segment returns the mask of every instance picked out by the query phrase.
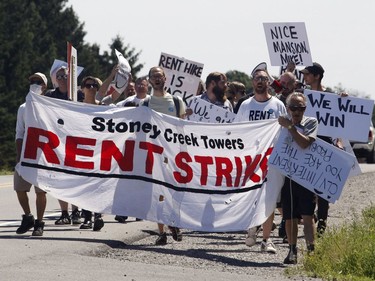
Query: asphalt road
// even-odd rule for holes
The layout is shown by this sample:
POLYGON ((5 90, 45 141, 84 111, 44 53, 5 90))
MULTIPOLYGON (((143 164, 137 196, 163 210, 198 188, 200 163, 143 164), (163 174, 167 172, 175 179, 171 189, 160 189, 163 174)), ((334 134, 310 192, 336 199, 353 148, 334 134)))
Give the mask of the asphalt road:
MULTIPOLYGON (((104 280, 108 281, 119 280, 131 280, 135 281, 152 280, 226 280, 232 279, 249 281, 256 280, 291 280, 281 276, 275 277, 259 276, 255 267, 253 275, 244 274, 233 272, 221 272, 216 270, 188 268, 183 266, 170 264, 163 265, 150 263, 145 263, 138 261, 107 258, 103 258, 100 253, 119 248, 124 248, 129 245, 150 237, 156 230, 156 223, 142 221, 136 222, 134 218, 129 218, 129 223, 121 224, 116 222, 113 215, 104 215, 105 226, 99 233, 91 230, 80 230, 78 226, 55 226, 54 221, 60 214, 57 200, 49 196, 45 216, 46 227, 43 237, 32 237, 30 232, 19 236, 15 232, 20 223, 22 210, 18 203, 16 195, 12 188, 12 176, 0 176, 0 276, 0 280, 25 280, 36 279, 41 281, 48 280, 104 280)), ((375 172, 375 165, 360 164, 363 172, 375 172)), ((30 192, 30 201, 33 213, 35 214, 35 197, 34 192, 30 192)), ((305 278, 298 279, 294 277, 293 280, 310 280, 305 278)))

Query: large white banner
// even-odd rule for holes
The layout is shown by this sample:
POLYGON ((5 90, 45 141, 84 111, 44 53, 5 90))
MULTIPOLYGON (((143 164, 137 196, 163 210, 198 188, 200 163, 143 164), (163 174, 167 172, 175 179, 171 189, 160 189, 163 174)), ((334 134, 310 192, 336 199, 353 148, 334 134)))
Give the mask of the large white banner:
POLYGON ((371 121, 374 104, 373 100, 354 97, 350 96, 342 97, 339 95, 331 93, 309 90, 305 90, 304 93, 307 98, 307 107, 304 115, 317 118, 319 123, 318 132, 319 135, 344 138, 349 140, 367 142, 368 138, 369 128, 371 121))
POLYGON ((236 114, 204 100, 200 97, 195 97, 190 101, 189 106, 192 110, 192 115, 188 116, 188 120, 192 121, 212 123, 232 123, 236 116, 236 114))
POLYGON ((231 231, 242 230, 261 224, 274 210, 283 180, 281 174, 272 169, 268 170, 268 158, 272 151, 280 127, 276 120, 269 120, 235 124, 214 124, 190 122, 155 112, 147 107, 125 108, 98 106, 60 100, 28 94, 25 113, 26 125, 26 133, 19 170, 23 177, 58 198, 95 212, 127 215, 195 230, 208 231, 231 231))
POLYGON ((293 61, 296 65, 305 66, 312 65, 312 59, 306 30, 304 22, 293 22, 291 23, 263 23, 270 57, 271 65, 274 66, 282 66, 287 65, 288 62, 293 61))
POLYGON ((332 203, 338 200, 349 174, 356 163, 355 156, 340 149, 318 138, 306 149, 301 149, 295 142, 287 130, 283 128, 277 143, 269 160, 269 164, 282 172, 282 173, 316 194, 332 203))
POLYGON ((159 65, 163 68, 166 75, 166 79, 165 88, 170 94, 180 96, 187 106, 190 102, 190 101, 196 94, 203 69, 203 64, 172 55, 170 54, 162 53, 159 61, 159 65))

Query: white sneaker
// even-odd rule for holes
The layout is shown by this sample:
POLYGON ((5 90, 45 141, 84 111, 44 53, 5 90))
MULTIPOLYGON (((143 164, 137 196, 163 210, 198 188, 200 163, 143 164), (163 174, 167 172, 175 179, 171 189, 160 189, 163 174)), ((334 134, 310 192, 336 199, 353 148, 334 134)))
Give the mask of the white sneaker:
POLYGON ((258 227, 252 227, 254 228, 250 228, 249 227, 247 236, 245 240, 245 244, 249 247, 251 247, 255 245, 256 244, 256 240, 258 231, 258 227))
POLYGON ((275 254, 277 253, 277 251, 275 247, 275 246, 272 241, 268 240, 266 242, 262 241, 261 244, 261 251, 264 252, 275 254))

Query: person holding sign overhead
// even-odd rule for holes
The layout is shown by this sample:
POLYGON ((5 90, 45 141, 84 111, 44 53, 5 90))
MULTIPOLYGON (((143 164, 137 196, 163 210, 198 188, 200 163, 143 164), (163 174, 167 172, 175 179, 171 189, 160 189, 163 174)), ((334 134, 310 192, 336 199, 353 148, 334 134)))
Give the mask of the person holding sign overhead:
MULTIPOLYGON (((297 246, 298 222, 299 216, 302 216, 304 227, 304 233, 308 251, 314 251, 315 233, 315 229, 313 217, 315 208, 315 194, 292 180, 285 177, 285 183, 282 189, 281 196, 282 200, 283 216, 285 220, 285 226, 289 247, 289 252, 287 256, 284 260, 284 264, 297 264, 297 246)), ((305 149, 313 143, 317 137, 318 125, 317 118, 304 116, 304 112, 306 108, 306 98, 303 93, 294 92, 287 97, 286 104, 288 116, 280 116, 278 119, 279 124, 288 130, 291 138, 300 148, 305 149)))

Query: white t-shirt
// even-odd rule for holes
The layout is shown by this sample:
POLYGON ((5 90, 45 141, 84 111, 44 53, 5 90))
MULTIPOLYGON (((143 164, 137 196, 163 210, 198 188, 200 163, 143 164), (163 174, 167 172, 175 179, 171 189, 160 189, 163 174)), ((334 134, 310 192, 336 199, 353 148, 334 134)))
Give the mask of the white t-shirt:
POLYGON ((146 95, 146 97, 142 99, 136 97, 138 96, 134 95, 129 97, 128 97, 124 100, 117 103, 116 106, 118 107, 122 107, 126 105, 128 103, 132 103, 134 107, 135 106, 139 106, 140 102, 149 97, 149 95, 146 95))
POLYGON ((284 105, 280 100, 273 96, 266 101, 262 102, 257 101, 254 97, 249 98, 242 103, 235 118, 234 122, 248 121, 261 120, 272 119, 276 119, 280 116, 288 114, 284 105))
POLYGON ((24 103, 19 106, 17 113, 16 132, 15 139, 22 139, 24 138, 25 130, 25 121, 24 117, 25 111, 26 103, 24 103))

